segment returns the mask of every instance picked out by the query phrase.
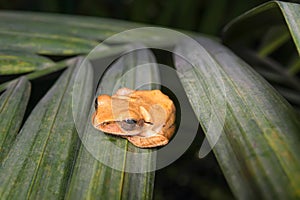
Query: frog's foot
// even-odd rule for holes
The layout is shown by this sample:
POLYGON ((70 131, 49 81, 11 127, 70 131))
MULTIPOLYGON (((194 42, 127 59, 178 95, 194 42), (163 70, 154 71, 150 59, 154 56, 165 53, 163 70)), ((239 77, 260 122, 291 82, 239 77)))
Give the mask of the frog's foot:
POLYGON ((148 148, 162 146, 167 144, 169 140, 164 136, 162 135, 156 134, 154 135, 149 137, 137 136, 127 137, 128 141, 135 145, 136 146, 142 148, 148 148))

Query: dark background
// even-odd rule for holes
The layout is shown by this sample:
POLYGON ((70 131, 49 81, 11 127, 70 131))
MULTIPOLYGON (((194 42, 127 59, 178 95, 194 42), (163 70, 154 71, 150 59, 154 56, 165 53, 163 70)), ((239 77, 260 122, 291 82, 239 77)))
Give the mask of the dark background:
MULTIPOLYGON (((224 26, 231 20, 246 11, 267 1, 265 0, 186 0, 102 0, 77 0, 73 1, 69 0, 47 0, 43 1, 39 0, 29 0, 25 1, 19 0, 0 0, 0 9, 15 10, 22 10, 48 12, 54 12, 79 15, 86 15, 110 18, 119 19, 169 27, 194 31, 219 37, 224 26)), ((193 144, 183 156, 171 165, 156 172, 154 195, 154 199, 234 199, 216 160, 212 153, 203 159, 199 159, 197 156, 204 135, 199 127, 199 133, 193 144)))
POLYGON ((0 9, 19 10, 41 11, 46 12, 55 12, 80 15, 87 15, 111 18, 121 19, 176 28, 191 30, 203 33, 217 35, 220 33, 221 28, 233 18, 252 8, 267 1, 265 0, 184 0, 186 1, 178 0, 73 0, 4 0, 0 0, 0 9))

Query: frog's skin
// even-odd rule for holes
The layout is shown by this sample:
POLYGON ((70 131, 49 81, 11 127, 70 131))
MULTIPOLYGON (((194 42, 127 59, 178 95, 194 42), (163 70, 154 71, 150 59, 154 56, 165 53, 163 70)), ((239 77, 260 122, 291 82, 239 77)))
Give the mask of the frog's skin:
POLYGON ((103 95, 98 96, 95 101, 95 111, 92 117, 92 124, 97 129, 107 133, 123 137, 136 146, 142 148, 148 148, 166 145, 174 133, 175 129, 175 107, 172 101, 159 90, 137 90, 137 91, 126 88, 121 88, 113 96, 103 95))

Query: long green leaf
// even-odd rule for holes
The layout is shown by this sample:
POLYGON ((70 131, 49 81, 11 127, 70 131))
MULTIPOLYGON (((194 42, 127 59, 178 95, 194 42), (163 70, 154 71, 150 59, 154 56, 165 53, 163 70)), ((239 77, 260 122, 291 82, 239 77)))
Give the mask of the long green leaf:
POLYGON ((15 83, 10 85, 6 91, 0 96, 0 136, 0 162, 5 157, 11 146, 18 132, 21 125, 29 98, 30 94, 30 84, 26 78, 22 77, 15 83))
POLYGON ((253 51, 244 49, 243 52, 241 50, 240 53, 243 57, 247 58, 247 62, 258 72, 270 83, 272 84, 275 89, 280 92, 280 94, 284 97, 292 104, 294 108, 299 110, 300 103, 299 98, 293 98, 294 94, 299 94, 300 92, 300 79, 287 71, 285 67, 271 58, 267 57, 263 57, 263 58, 259 56, 253 51), (280 90, 277 88, 281 88, 280 90))
MULTIPOLYGON (((37 49, 39 53, 48 54, 58 54, 62 51, 53 52, 54 50, 49 46, 47 46, 48 40, 58 47, 65 49, 67 45, 72 46, 77 45, 78 47, 76 53, 80 51, 86 53, 85 49, 94 44, 93 41, 87 41, 90 40, 104 40, 118 33, 132 29, 141 27, 146 25, 136 23, 91 17, 79 16, 70 16, 66 15, 26 12, 14 12, 0 11, 0 33, 3 32, 0 36, 7 41, 11 38, 17 39, 19 35, 20 39, 27 38, 31 40, 31 43, 20 40, 19 40, 19 44, 21 41, 23 46, 19 45, 15 48, 26 48, 33 47, 29 45, 33 42, 39 42, 44 45, 45 50, 41 49, 37 49), (32 34, 33 38, 27 36, 32 34), (69 41, 64 39, 69 37, 69 41)), ((151 44, 154 42, 164 45, 172 44, 172 42, 169 35, 164 35, 160 32, 154 29, 143 29, 136 31, 130 31, 120 35, 113 37, 106 41, 106 43, 114 44, 119 43, 137 42, 151 44)), ((69 48, 65 54, 75 54, 69 48)), ((2 48, 8 45, 7 43, 2 43, 2 48)), ((7 47, 9 48, 15 47, 9 42, 10 46, 7 47)))
POLYGON ((233 192, 238 199, 295 199, 300 197, 300 124, 299 119, 292 107, 264 80, 244 62, 223 46, 206 38, 198 38, 199 41, 206 49, 196 48, 187 44, 177 47, 177 53, 188 55, 189 63, 195 63, 192 67, 177 57, 176 62, 176 67, 180 73, 179 75, 194 110, 210 144, 217 144, 212 148, 233 192), (209 129, 224 125, 220 136, 219 134, 209 129))
POLYGON ((85 54, 90 52, 98 43, 98 42, 77 37, 66 36, 50 34, 46 33, 38 33, 18 32, 14 31, 0 30, 0 49, 16 50, 20 50, 32 52, 47 55, 68 55, 85 54))
POLYGON ((231 44, 240 41, 245 40, 245 38, 250 37, 259 33, 265 32, 267 28, 276 25, 287 25, 294 42, 299 54, 300 54, 300 4, 284 2, 276 1, 271 1, 273 2, 268 2, 247 12, 239 17, 235 19, 224 28, 223 37, 226 44, 231 44))
POLYGON ((265 34, 265 38, 260 46, 259 53, 260 56, 262 57, 266 57, 266 56, 271 54, 272 53, 281 46, 290 40, 291 38, 290 34, 286 26, 276 26, 272 28, 265 34))
MULTIPOLYGON (((29 80, 33 80, 61 70, 71 65, 73 65, 76 60, 76 58, 70 58, 55 63, 51 65, 41 69, 40 68, 33 72, 23 75, 29 80)), ((126 45, 116 45, 111 47, 103 44, 101 44, 101 48, 99 48, 95 50, 90 54, 89 53, 89 58, 91 58, 91 60, 95 59, 99 59, 107 57, 112 56, 123 51, 127 48, 126 45)), ((13 80, 0 84, 0 92, 6 89, 10 83, 13 83, 17 81, 17 79, 13 79, 13 80)))
MULTIPOLYGON (((154 179, 154 172, 148 172, 155 164, 155 155, 151 149, 139 149, 131 144, 125 139, 106 135, 93 127, 90 120, 91 114, 94 110, 94 106, 92 106, 90 116, 82 138, 82 144, 79 155, 77 160, 67 196, 67 199, 96 199, 100 197, 102 199, 151 199, 152 195, 154 179), (142 155, 137 157, 132 155, 142 155), (140 172, 138 173, 129 173, 132 172, 140 172)), ((157 66, 153 64, 148 66, 142 70, 134 67, 138 65, 155 61, 153 55, 148 51, 142 52, 134 52, 123 57, 117 62, 107 71, 100 84, 98 95, 101 93, 110 94, 116 89, 120 87, 128 87, 133 89, 140 84, 147 83, 153 81, 159 81, 157 66), (132 73, 124 75, 130 69, 132 73), (118 81, 123 76, 122 80, 118 81)), ((153 89, 152 85, 145 85, 143 89, 153 89)))
POLYGON ((83 16, 77 16, 57 14, 47 13, 21 12, 19 11, 0 11, 0 24, 2 28, 6 30, 22 32, 24 31, 34 33, 38 32, 38 33, 70 35, 99 40, 104 40, 108 37, 119 32, 126 31, 124 30, 135 28, 142 26, 142 24, 135 23, 110 19, 105 19, 93 17, 83 16))
POLYGON ((0 50, 0 75, 20 74, 42 69, 54 64, 54 62, 48 58, 29 53, 25 52, 16 51, 0 50))
MULTIPOLYGON (((24 75, 28 80, 33 80, 33 79, 41 77, 45 75, 50 74, 54 72, 58 71, 65 68, 69 65, 72 65, 76 59, 72 58, 74 59, 68 59, 55 63, 55 64, 44 69, 41 69, 28 74, 24 75)), ((0 85, 0 92, 5 90, 9 85, 10 84, 15 83, 18 79, 19 78, 8 81, 1 84, 0 85)))
MULTIPOLYGON (((0 171, 1 182, 0 185, 0 195, 2 199, 59 199, 64 196, 70 174, 71 168, 75 158, 78 145, 78 136, 74 124, 72 110, 77 108, 72 107, 72 93, 73 87, 82 94, 81 106, 87 108, 90 102, 92 83, 90 67, 86 65, 77 77, 75 71, 77 68, 71 66, 64 72, 59 79, 50 90, 38 104, 29 116, 11 149, 1 166, 0 171), (77 85, 73 86, 75 77, 77 85)), ((74 117, 81 124, 78 126, 84 126, 83 122, 86 121, 87 112, 79 112, 74 117)))
POLYGON ((292 93, 299 93, 299 88, 300 82, 298 77, 288 72, 290 68, 296 69, 292 63, 292 59, 296 61, 299 59, 300 47, 300 15, 300 4, 277 1, 272 1, 257 7, 242 15, 234 20, 225 27, 223 35, 224 42, 228 45, 240 56, 259 72, 275 87, 281 87, 280 93, 296 108, 299 108, 300 102, 295 98, 290 98, 295 95, 292 93), (260 49, 257 51, 252 49, 253 44, 258 44, 260 49), (289 42, 292 38, 298 53, 294 50, 294 46, 289 42), (283 56, 277 56, 283 53, 283 56))

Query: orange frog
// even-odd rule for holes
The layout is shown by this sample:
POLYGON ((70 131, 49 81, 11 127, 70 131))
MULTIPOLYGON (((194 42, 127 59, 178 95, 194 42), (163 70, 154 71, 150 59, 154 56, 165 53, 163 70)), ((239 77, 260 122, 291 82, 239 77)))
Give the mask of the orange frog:
POLYGON ((95 101, 95 111, 92 117, 92 123, 95 128, 107 133, 120 136, 127 139, 130 142, 136 146, 142 148, 148 148, 166 145, 174 133, 175 129, 175 107, 171 99, 159 90, 137 90, 137 91, 126 88, 121 88, 113 96, 103 95, 98 96, 95 101))

